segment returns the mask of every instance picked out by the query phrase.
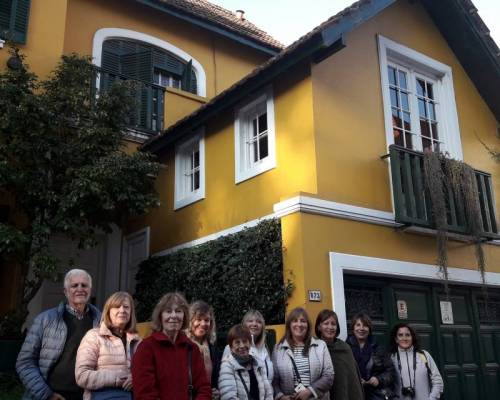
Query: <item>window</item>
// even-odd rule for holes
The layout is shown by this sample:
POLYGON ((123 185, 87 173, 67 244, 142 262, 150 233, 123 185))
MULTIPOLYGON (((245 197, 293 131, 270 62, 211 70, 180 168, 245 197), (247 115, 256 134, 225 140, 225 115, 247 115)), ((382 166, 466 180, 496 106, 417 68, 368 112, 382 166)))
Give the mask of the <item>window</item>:
POLYGON ((26 43, 30 6, 30 0, 2 0, 0 3, 0 38, 3 39, 11 40, 16 43, 26 43))
POLYGON ((419 151, 431 150, 445 152, 455 158, 462 159, 462 153, 456 106, 454 96, 451 68, 418 52, 383 37, 379 36, 379 53, 384 106, 386 133, 388 145, 393 144, 419 151))
POLYGON ((174 209, 178 209, 201 199, 205 198, 205 181, 204 152, 204 137, 203 132, 198 132, 195 136, 176 146, 175 161, 175 180, 174 209))
POLYGON ((275 145, 274 118, 274 108, 272 92, 269 88, 266 92, 250 103, 240 108, 236 113, 235 129, 236 183, 241 182, 275 167, 276 166, 275 145))

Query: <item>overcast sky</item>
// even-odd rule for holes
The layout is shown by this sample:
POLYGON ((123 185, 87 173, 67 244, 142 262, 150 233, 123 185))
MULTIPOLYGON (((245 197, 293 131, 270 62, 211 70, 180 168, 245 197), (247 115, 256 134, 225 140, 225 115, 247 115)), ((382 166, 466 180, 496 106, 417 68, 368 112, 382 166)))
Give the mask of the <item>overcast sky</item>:
MULTIPOLYGON (((208 0, 234 12, 239 9, 244 10, 246 18, 275 38, 287 45, 293 42, 333 15, 340 11, 354 2, 353 0, 239 0, 208 0)), ((499 45, 500 43, 500 0, 472 0, 478 10, 480 15, 490 30, 490 34, 499 45)))

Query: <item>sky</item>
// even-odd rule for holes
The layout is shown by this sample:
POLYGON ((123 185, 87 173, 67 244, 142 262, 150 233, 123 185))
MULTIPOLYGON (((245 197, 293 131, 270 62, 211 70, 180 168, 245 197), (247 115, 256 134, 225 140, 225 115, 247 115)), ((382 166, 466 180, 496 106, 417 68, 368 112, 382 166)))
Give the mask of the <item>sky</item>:
MULTIPOLYGON (((351 4, 356 0, 235 0, 208 0, 234 12, 239 9, 244 10, 246 18, 278 40, 287 45, 293 42, 333 15, 351 4)), ((472 0, 478 10, 479 14, 488 27, 491 35, 500 47, 500 0, 472 0)))

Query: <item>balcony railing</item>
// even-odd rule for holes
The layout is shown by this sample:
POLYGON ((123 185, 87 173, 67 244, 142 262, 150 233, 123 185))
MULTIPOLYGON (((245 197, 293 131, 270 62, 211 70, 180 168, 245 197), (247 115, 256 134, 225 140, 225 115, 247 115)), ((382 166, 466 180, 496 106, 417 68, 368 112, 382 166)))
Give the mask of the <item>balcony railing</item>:
POLYGON ((164 113, 164 100, 165 88, 161 86, 143 81, 130 78, 126 76, 114 73, 95 67, 94 70, 93 88, 96 96, 101 92, 109 89, 113 84, 126 81, 134 82, 131 86, 130 91, 134 105, 128 116, 126 123, 126 127, 134 131, 139 131, 147 136, 154 135, 163 129, 164 113))
MULTIPOLYGON (((424 163, 424 157, 423 153, 411 150, 395 145, 390 145, 390 151, 391 171, 396 221, 405 225, 436 229, 432 211, 431 198, 425 184, 424 163)), ((482 171, 474 170, 477 184, 481 215, 480 225, 481 229, 481 236, 487 239, 499 239, 495 210, 495 204, 491 179, 491 175, 482 171)), ((464 235, 470 234, 470 225, 462 205, 464 201, 463 196, 454 194, 452 189, 448 187, 445 192, 447 212, 447 231, 464 235)))

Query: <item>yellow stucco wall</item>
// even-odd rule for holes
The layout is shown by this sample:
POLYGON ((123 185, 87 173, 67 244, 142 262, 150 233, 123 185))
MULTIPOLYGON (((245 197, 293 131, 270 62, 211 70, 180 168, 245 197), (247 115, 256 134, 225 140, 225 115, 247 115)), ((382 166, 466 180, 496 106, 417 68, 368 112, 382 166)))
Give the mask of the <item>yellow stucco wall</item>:
MULTIPOLYGON (((54 68, 62 53, 63 49, 65 30, 65 24, 68 0, 44 0, 44 1, 31 1, 30 14, 26 44, 22 45, 18 45, 21 50, 26 56, 26 61, 29 65, 32 71, 42 78, 46 77, 54 68)), ((5 62, 9 57, 8 50, 5 46, 0 52, 0 69, 5 68, 5 62)))
POLYGON ((312 107, 312 88, 307 65, 301 65, 281 78, 273 88, 276 123, 277 168, 235 185, 234 132, 234 119, 232 111, 211 120, 206 126, 205 136, 206 186, 205 199, 176 211, 173 210, 174 188, 174 153, 172 149, 162 158, 165 168, 158 177, 157 186, 162 206, 152 212, 145 218, 131 224, 128 231, 132 232, 146 225, 151 226, 151 252, 154 253, 179 244, 223 230, 272 213, 274 204, 304 188, 310 192, 316 191, 312 107))
POLYGON ((493 147, 499 140, 495 137, 497 122, 452 51, 422 6, 417 2, 400 1, 347 35, 347 47, 338 53, 313 67, 312 72, 314 104, 314 118, 317 144, 318 196, 329 200, 392 212, 390 185, 387 161, 381 161, 379 157, 387 153, 377 41, 378 34, 411 48, 451 67, 459 121, 464 160, 477 169, 494 173, 493 182, 496 193, 500 193, 500 167, 492 161, 476 137, 476 133, 493 147))

